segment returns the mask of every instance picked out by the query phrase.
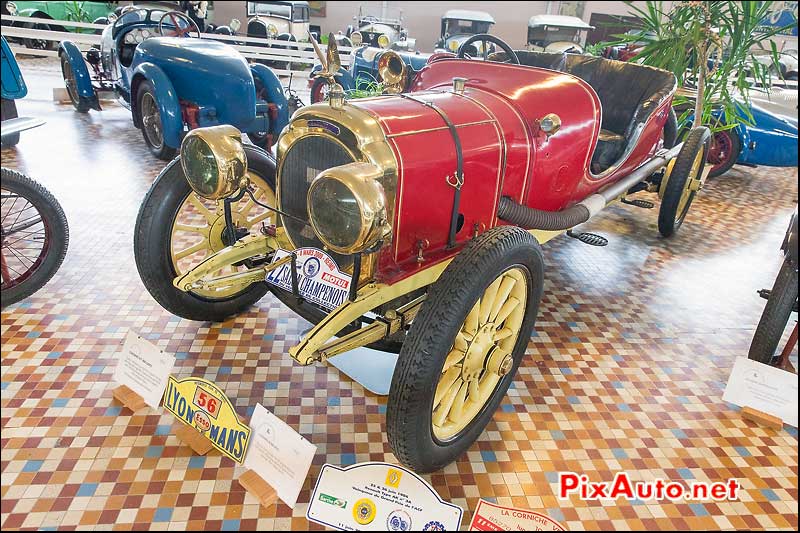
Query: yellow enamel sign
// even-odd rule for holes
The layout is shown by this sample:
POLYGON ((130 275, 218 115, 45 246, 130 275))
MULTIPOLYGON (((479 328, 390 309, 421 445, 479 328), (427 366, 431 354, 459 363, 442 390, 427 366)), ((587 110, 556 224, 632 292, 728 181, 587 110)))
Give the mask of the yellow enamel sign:
POLYGON ((178 380, 170 375, 162 405, 182 422, 197 430, 210 440, 215 448, 238 463, 243 464, 250 438, 251 429, 240 421, 232 404, 221 389, 208 380, 192 377, 178 380))

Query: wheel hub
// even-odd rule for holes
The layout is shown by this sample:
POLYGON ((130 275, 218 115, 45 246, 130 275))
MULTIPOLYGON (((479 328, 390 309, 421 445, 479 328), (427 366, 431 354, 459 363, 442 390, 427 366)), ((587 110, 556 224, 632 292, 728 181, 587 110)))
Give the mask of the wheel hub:
MULTIPOLYGON (((223 236, 226 229, 226 224, 224 214, 218 216, 214 222, 209 227, 207 237, 212 253, 216 253, 226 247, 225 240, 223 236)), ((232 213, 232 217, 233 225, 238 228, 244 226, 244 221, 242 216, 236 213, 232 213)))
POLYGON ((493 324, 486 324, 478 330, 470 343, 466 353, 462 367, 461 378, 468 382, 479 378, 484 369, 487 354, 494 345, 493 336, 495 329, 493 324))

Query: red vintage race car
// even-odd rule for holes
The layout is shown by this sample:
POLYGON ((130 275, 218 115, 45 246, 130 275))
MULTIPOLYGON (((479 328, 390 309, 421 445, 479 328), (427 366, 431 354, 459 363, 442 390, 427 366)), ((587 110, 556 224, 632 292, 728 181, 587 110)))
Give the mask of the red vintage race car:
POLYGON ((280 137, 276 161, 266 151, 242 143, 239 131, 229 125, 193 130, 184 138, 180 156, 158 176, 142 205, 135 230, 135 257, 144 285, 164 308, 187 319, 218 321, 247 308, 271 290, 284 303, 315 325, 288 353, 302 365, 323 361, 365 344, 399 352, 388 401, 387 430, 390 445, 401 462, 421 472, 436 470, 455 460, 478 438, 503 398, 522 359, 536 320, 545 275, 540 244, 585 222, 616 200, 648 208, 654 204, 627 196, 645 190, 661 197, 657 226, 668 237, 679 227, 703 181, 709 131, 697 127, 677 147, 670 105, 677 83, 670 72, 593 57, 514 51, 497 37, 481 35, 470 38, 490 41, 502 49, 486 61, 471 61, 462 55, 431 61, 415 78, 407 93, 346 102, 333 78, 339 67, 335 45, 329 45, 323 74, 331 78, 329 101, 300 108, 280 137))

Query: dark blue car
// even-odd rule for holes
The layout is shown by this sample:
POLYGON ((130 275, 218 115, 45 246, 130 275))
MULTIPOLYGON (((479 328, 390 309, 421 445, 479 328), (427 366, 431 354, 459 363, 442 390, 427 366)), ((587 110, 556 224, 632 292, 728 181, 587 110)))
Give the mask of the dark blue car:
POLYGON ((89 49, 84 58, 78 47, 70 41, 62 41, 59 52, 66 88, 74 107, 80 112, 87 112, 91 109, 100 110, 98 91, 113 91, 123 105, 131 110, 135 126, 142 130, 144 139, 153 154, 162 159, 172 159, 186 131, 199 127, 229 124, 246 133, 254 144, 269 149, 289 119, 289 105, 278 78, 268 67, 258 64, 249 65, 243 56, 230 45, 202 38, 195 24, 181 12, 134 8, 126 11, 102 32, 100 48, 89 49))

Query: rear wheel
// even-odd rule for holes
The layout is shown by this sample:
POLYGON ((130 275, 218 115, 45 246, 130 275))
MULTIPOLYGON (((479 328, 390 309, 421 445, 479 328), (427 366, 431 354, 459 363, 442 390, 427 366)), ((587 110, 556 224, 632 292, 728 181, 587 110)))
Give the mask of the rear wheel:
POLYGON ((2 168, 2 196, 0 240, 0 264, 2 300, 2 307, 18 302, 31 295, 47 283, 57 271, 66 255, 69 234, 66 218, 58 201, 40 184, 20 173, 7 168, 2 168))
POLYGON ((165 144, 163 132, 163 123, 154 89, 150 80, 143 80, 139 85, 137 91, 137 109, 144 139, 151 152, 158 158, 164 160, 171 160, 175 155, 176 149, 168 146, 165 144))
POLYGON ((777 276, 764 310, 754 335, 748 356, 750 359, 767 364, 773 363, 776 351, 793 310, 796 310, 798 295, 798 271, 787 255, 777 276))
POLYGON ((488 231, 472 241, 452 262, 433 286, 402 347, 394 373, 387 406, 387 430, 389 443, 398 459, 404 464, 419 472, 435 471, 454 461, 468 449, 484 430, 505 394, 522 359, 533 328, 542 292, 543 262, 539 243, 527 231, 511 226, 502 226, 488 231))
MULTIPOLYGON (((30 38, 25 38, 22 43, 28 48, 39 50, 55 50, 58 46, 58 42, 50 40, 30 38)), ((42 30, 49 31, 53 29, 49 24, 43 23, 32 23, 30 22, 23 25, 24 28, 29 29, 42 30)))
MULTIPOLYGON (((15 100, 3 98, 0 110, 0 120, 4 121, 10 119, 17 118, 18 116, 15 100)), ((2 147, 10 146, 14 146, 18 144, 20 137, 20 132, 3 136, 2 141, 2 147)))
POLYGON ((673 164, 665 185, 664 191, 658 217, 658 229, 662 236, 669 237, 673 235, 682 224, 694 198, 701 185, 702 174, 705 164, 706 156, 710 134, 708 129, 704 127, 692 129, 688 134, 680 151, 673 164))
POLYGON ((732 168, 738 158, 741 151, 741 142, 739 137, 734 130, 729 129, 715 132, 712 136, 708 152, 707 163, 711 165, 709 177, 716 177, 722 175, 732 168))

